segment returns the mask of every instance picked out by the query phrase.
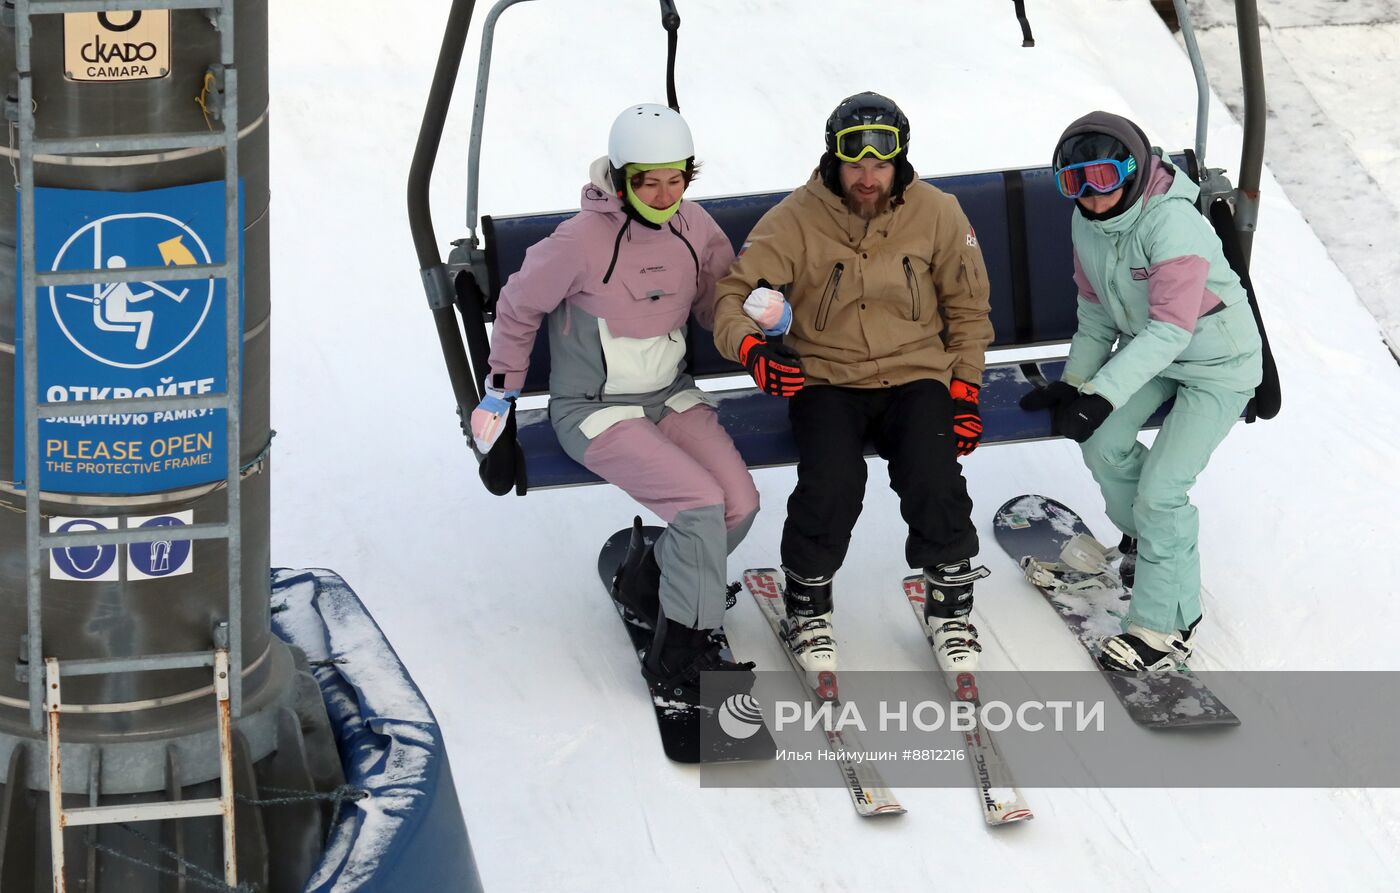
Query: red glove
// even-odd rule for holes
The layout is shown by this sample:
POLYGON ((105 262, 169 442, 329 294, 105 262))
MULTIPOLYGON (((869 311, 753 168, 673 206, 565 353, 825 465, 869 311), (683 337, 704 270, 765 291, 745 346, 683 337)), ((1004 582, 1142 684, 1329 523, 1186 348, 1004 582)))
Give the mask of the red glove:
POLYGON ((805 378, 800 359, 796 352, 782 344, 769 342, 765 336, 750 334, 742 340, 739 352, 740 361, 745 365, 760 389, 771 395, 785 397, 791 397, 803 388, 805 378))
POLYGON ((980 386, 958 379, 953 379, 949 389, 953 402, 953 428, 958 456, 965 456, 973 452, 979 444, 983 429, 979 408, 980 386))

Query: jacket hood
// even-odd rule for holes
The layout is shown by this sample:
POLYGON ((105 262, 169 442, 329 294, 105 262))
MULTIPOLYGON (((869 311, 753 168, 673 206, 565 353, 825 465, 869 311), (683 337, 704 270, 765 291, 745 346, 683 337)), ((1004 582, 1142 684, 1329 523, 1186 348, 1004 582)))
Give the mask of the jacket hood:
MULTIPOLYGON (((661 230, 663 226, 646 220, 633 208, 617 195, 611 176, 611 164, 608 155, 595 160, 589 167, 589 183, 584 186, 581 193, 580 204, 581 211, 619 215, 637 223, 644 229, 661 230)), ((679 212, 671 218, 671 222, 679 222, 682 227, 687 225, 679 212)), ((687 207, 690 201, 682 195, 681 209, 687 207)))
POLYGON ((1185 171, 1174 166, 1159 156, 1153 158, 1153 168, 1147 191, 1146 205, 1162 199, 1185 199, 1195 206, 1200 194, 1200 187, 1185 171))
POLYGON ((581 211, 624 214, 625 210, 622 200, 614 192, 610 174, 610 162, 606 155, 595 160, 589 167, 589 182, 581 190, 580 205, 581 211))

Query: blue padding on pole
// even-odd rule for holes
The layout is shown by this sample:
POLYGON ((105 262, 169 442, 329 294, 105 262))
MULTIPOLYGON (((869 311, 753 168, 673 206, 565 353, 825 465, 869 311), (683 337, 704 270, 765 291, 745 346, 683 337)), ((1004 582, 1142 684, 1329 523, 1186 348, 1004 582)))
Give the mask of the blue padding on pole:
POLYGON ((340 752, 347 784, 368 792, 364 799, 344 803, 327 847, 305 888, 308 893, 355 890, 481 891, 481 886, 439 727, 422 695, 373 618, 344 580, 330 570, 273 570, 273 632, 322 665, 314 668, 340 752))

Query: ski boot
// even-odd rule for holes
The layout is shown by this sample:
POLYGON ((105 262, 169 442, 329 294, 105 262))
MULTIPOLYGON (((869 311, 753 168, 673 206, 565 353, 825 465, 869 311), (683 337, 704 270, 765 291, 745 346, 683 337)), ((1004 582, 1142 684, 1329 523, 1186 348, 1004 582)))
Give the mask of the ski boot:
POLYGON ((947 673, 954 674, 977 671, 981 649, 976 628, 969 621, 973 598, 973 585, 976 580, 988 576, 990 572, 984 567, 972 568, 967 558, 924 569, 926 592, 924 618, 940 667, 947 673))
POLYGON ((658 613, 654 638, 642 664, 642 672, 654 694, 691 704, 717 708, 729 696, 750 692, 755 682, 753 662, 734 662, 721 657, 719 644, 711 638, 713 630, 691 628, 665 618, 664 613, 658 613), (701 673, 708 673, 703 699, 701 689, 701 673))
POLYGON ((831 577, 807 578, 783 567, 785 576, 784 599, 787 617, 782 626, 783 637, 807 675, 809 684, 815 689, 834 691, 837 666, 837 644, 832 635, 833 602, 831 577))

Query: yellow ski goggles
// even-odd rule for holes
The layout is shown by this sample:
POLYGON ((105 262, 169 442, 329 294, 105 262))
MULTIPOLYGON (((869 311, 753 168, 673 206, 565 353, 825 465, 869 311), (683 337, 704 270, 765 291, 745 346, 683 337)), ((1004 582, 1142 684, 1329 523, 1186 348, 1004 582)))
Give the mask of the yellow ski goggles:
POLYGON ((897 127, 881 124, 862 124, 838 131, 835 135, 835 155, 839 160, 849 163, 857 162, 868 155, 872 156, 882 161, 888 161, 896 157, 902 150, 899 131, 897 127))

